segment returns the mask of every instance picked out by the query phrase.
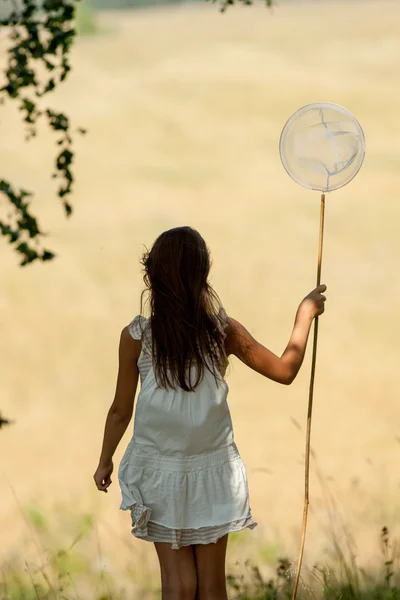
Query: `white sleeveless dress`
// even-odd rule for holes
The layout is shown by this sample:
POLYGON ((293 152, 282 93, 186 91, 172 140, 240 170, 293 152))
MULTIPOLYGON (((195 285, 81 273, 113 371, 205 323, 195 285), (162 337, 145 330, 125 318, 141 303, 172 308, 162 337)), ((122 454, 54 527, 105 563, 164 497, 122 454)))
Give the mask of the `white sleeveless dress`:
POLYGON ((141 386, 136 405, 133 436, 121 460, 118 475, 122 495, 121 510, 130 510, 132 521, 132 534, 141 539, 154 542, 169 542, 174 549, 193 544, 206 544, 215 542, 227 533, 257 526, 251 515, 247 477, 245 467, 235 443, 230 412, 227 402, 228 386, 224 380, 216 382, 214 376, 206 369, 202 380, 194 392, 187 392, 181 389, 164 389, 158 388, 152 364, 150 320, 137 315, 129 325, 129 331, 134 339, 141 339, 142 349, 137 363, 140 375, 141 386))

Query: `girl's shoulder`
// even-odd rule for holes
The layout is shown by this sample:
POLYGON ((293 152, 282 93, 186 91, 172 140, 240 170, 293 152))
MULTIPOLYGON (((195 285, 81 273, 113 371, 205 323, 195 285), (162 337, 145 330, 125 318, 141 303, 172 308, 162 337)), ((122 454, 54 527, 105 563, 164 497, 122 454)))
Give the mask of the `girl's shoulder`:
POLYGON ((223 307, 221 307, 217 315, 217 319, 218 325, 224 336, 226 337, 227 333, 227 328, 229 323, 228 319, 228 315, 223 307))
POLYGON ((128 330, 132 337, 136 340, 141 340, 146 334, 149 330, 150 324, 150 318, 147 318, 141 315, 136 315, 128 325, 128 330))
POLYGON ((151 354, 152 344, 152 339, 150 326, 151 318, 147 318, 141 315, 136 315, 128 325, 128 330, 132 337, 136 340, 140 340, 141 342, 142 352, 151 354))

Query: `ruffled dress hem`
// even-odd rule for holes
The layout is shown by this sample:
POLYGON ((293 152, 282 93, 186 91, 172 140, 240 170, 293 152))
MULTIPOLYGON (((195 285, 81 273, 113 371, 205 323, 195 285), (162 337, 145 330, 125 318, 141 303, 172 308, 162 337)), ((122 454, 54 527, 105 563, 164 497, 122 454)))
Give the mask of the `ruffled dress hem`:
POLYGON ((121 505, 121 510, 130 510, 131 514, 132 522, 132 531, 145 530, 147 529, 147 524, 153 510, 137 502, 134 503, 128 506, 121 505))
POLYGON ((127 506, 121 505, 121 510, 130 510, 132 521, 132 528, 131 533, 136 537, 143 540, 151 542, 162 542, 171 543, 171 548, 176 549, 194 544, 202 544, 217 543, 218 540, 227 534, 240 531, 246 529, 253 529, 259 524, 252 519, 251 514, 247 517, 219 525, 205 526, 199 528, 177 529, 171 528, 159 523, 150 520, 152 510, 142 504, 137 503, 127 506))

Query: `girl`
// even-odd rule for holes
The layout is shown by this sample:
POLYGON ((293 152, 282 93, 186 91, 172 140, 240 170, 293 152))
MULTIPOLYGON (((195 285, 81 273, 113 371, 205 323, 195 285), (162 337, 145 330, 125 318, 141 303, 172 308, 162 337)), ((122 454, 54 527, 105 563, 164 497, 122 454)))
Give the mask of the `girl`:
POLYGON ((134 420, 134 432, 121 461, 118 474, 122 497, 121 509, 131 511, 133 536, 154 543, 160 565, 163 600, 226 600, 225 557, 229 533, 257 526, 251 515, 246 470, 235 442, 227 399, 228 387, 224 378, 230 355, 234 355, 252 369, 278 383, 289 385, 295 378, 302 364, 313 317, 323 314, 326 285, 319 286, 303 299, 298 309, 292 335, 282 356, 278 357, 253 338, 243 325, 225 313, 216 294, 208 282, 210 255, 203 239, 198 232, 189 227, 178 227, 160 234, 149 253, 143 255, 144 279, 150 302, 150 318, 138 316, 122 330, 119 348, 119 366, 115 397, 107 416, 100 460, 94 479, 98 489, 107 493, 113 470, 112 457, 131 419, 138 380, 141 384, 134 420))

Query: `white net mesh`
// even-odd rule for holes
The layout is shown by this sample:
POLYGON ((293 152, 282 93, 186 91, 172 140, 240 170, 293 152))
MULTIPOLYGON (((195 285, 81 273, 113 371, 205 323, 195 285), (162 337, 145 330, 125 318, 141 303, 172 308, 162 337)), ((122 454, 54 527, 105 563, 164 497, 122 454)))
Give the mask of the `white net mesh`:
POLYGON ((306 188, 328 192, 339 188, 351 181, 358 172, 363 162, 365 153, 365 140, 362 128, 355 117, 343 107, 325 101, 304 106, 291 116, 283 129, 280 140, 280 154, 282 162, 289 175, 298 183, 306 188))

